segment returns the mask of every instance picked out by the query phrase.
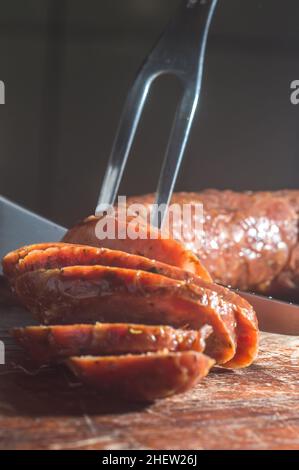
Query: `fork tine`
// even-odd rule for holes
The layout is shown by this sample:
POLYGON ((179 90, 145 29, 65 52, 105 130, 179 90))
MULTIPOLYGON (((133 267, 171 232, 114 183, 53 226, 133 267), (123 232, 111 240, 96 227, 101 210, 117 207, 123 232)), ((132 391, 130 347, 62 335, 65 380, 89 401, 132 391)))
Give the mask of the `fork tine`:
POLYGON ((188 87, 185 91, 179 104, 176 112, 167 147, 166 152, 157 187, 156 198, 151 217, 151 222, 154 226, 161 227, 169 203, 171 198, 188 139, 193 119, 196 110, 199 94, 195 85, 192 87, 188 87))
MULTIPOLYGON (((190 132, 198 101, 201 89, 204 59, 208 33, 211 21, 217 2, 217 0, 188 0, 186 6, 192 9, 197 6, 197 14, 202 13, 200 17, 192 16, 191 10, 191 18, 196 21, 193 25, 194 30, 192 36, 193 41, 197 37, 199 49, 199 55, 195 63, 194 50, 195 44, 189 44, 187 50, 191 50, 191 61, 185 69, 182 67, 183 74, 177 72, 184 84, 184 93, 180 104, 176 113, 160 175, 157 189, 155 202, 151 216, 151 223, 159 228, 161 227, 171 198, 190 132), (193 70, 197 65, 197 71, 193 70)), ((184 31, 183 36, 189 35, 184 31)), ((179 28, 176 25, 175 31, 179 28)), ((184 11, 186 15, 186 7, 184 11)))
POLYGON ((113 205, 119 188, 120 183, 127 160, 144 106, 149 90, 151 84, 154 77, 146 77, 142 70, 137 77, 127 96, 115 138, 100 192, 95 213, 99 214, 105 210, 111 205, 113 205))
POLYGON ((197 104, 201 86, 203 65, 207 36, 212 16, 218 0, 182 0, 180 9, 175 17, 145 61, 127 97, 103 182, 96 209, 97 215, 114 203, 127 160, 142 112, 151 84, 156 77, 165 73, 176 75, 184 85, 184 94, 177 110, 159 180, 156 196, 156 203, 162 207, 154 206, 151 221, 160 228, 168 206, 183 156, 197 104), (162 217, 158 221, 159 213, 162 217))

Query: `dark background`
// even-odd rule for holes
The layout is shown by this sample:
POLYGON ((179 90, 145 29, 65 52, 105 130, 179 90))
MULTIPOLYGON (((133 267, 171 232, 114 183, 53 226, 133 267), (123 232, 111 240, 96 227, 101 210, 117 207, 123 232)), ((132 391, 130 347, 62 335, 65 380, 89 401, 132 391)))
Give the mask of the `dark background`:
MULTIPOLYGON (((125 95, 138 67, 178 4, 177 0, 0 0, 0 78, 6 84, 6 104, 0 106, 0 193, 60 223, 68 225, 93 211, 125 95)), ((299 188, 299 107, 290 103, 290 82, 299 78, 299 0, 219 0, 209 39, 201 102, 176 189, 197 190, 208 187, 243 189, 299 188)), ((164 78, 155 84, 130 158, 121 189, 121 194, 134 194, 154 191, 179 88, 174 79, 164 78)))

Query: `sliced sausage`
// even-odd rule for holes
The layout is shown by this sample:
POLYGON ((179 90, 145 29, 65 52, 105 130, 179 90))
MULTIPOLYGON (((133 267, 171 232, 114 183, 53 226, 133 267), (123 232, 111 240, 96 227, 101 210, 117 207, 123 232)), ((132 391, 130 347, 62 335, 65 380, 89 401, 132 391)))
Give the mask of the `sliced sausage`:
POLYGON ((212 328, 207 325, 196 331, 190 330, 174 329, 168 326, 152 326, 136 324, 110 324, 98 323, 94 325, 84 324, 45 326, 34 326, 13 329, 12 333, 17 342, 27 351, 35 363, 46 364, 72 356, 85 355, 115 355, 132 353, 137 354, 162 350, 176 351, 193 350, 200 352, 204 351, 206 338, 211 334, 212 328))
POLYGON ((133 355, 98 357, 89 356, 77 357, 72 357, 65 362, 75 375, 84 383, 95 388, 102 394, 117 397, 121 396, 130 401, 151 401, 184 392, 196 385, 199 380, 207 375, 214 362, 204 354, 192 351, 183 352, 164 352, 150 353, 143 355, 133 355))
POLYGON ((214 291, 231 305, 230 311, 231 315, 230 323, 236 322, 237 346, 236 356, 229 366, 245 366, 251 363, 257 353, 258 341, 258 330, 255 312, 250 304, 241 297, 225 288, 215 284, 211 285, 192 273, 173 266, 140 256, 109 249, 62 243, 30 245, 7 255, 3 262, 4 270, 13 283, 14 278, 20 274, 38 269, 62 268, 67 266, 82 265, 99 265, 140 270, 160 274, 173 279, 190 282, 202 288, 207 288, 214 291))
POLYGON ((20 248, 10 252, 3 257, 2 261, 3 273, 9 280, 13 284, 15 277, 24 272, 23 266, 23 262, 27 255, 35 252, 39 253, 47 249, 50 249, 55 246, 59 246, 61 244, 59 243, 48 242, 50 243, 41 243, 29 245, 24 246, 20 248))
POLYGON ((26 272, 41 269, 61 268, 63 267, 81 265, 99 265, 115 267, 122 267, 132 269, 142 270, 164 275, 171 278, 181 280, 194 280, 196 276, 189 271, 185 271, 175 266, 160 262, 154 259, 150 259, 140 255, 131 254, 126 252, 104 248, 97 248, 92 246, 63 243, 44 243, 26 246, 7 254, 3 259, 3 271, 13 284, 16 277, 26 272))
POLYGON ((216 359, 220 363, 228 362, 236 353, 236 344, 234 306, 226 301, 213 289, 213 284, 208 284, 204 287, 196 286, 187 282, 172 279, 156 274, 128 269, 99 266, 74 266, 60 269, 40 270, 25 273, 16 279, 16 291, 22 301, 32 312, 39 321, 45 324, 82 322, 86 323, 98 321, 111 322, 126 322, 152 324, 164 324, 176 327, 186 327, 194 329, 198 329, 206 324, 212 325, 214 331, 207 341, 207 353, 216 359))
POLYGON ((138 238, 133 239, 127 236, 128 227, 134 223, 134 218, 128 218, 124 221, 118 219, 117 214, 113 220, 115 223, 115 236, 103 238, 100 238, 97 229, 97 224, 101 222, 102 218, 94 216, 89 217, 68 231, 62 241, 69 243, 76 243, 99 247, 103 247, 140 255, 182 268, 187 271, 190 271, 208 281, 212 280, 207 270, 195 255, 182 244, 178 241, 168 237, 162 237, 160 232, 156 231, 156 239, 151 238, 151 232, 153 228, 147 224, 138 226, 138 238))

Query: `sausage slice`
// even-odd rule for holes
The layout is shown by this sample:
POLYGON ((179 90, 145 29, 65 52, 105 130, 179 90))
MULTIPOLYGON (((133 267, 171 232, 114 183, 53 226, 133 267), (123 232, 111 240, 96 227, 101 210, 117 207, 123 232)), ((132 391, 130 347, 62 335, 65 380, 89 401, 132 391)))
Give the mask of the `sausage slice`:
POLYGON ((12 333, 17 342, 25 349, 36 363, 45 364, 66 358, 70 356, 87 355, 115 355, 132 353, 137 354, 162 350, 177 351, 194 350, 200 352, 204 351, 206 338, 211 334, 212 328, 207 325, 199 330, 190 330, 174 329, 168 326, 153 326, 134 324, 110 324, 98 323, 94 325, 87 324, 40 326, 35 326, 13 329, 12 333))
POLYGON ((104 395, 119 397, 121 395, 127 400, 144 402, 167 397, 177 393, 181 393, 195 386, 197 382, 207 374, 214 363, 212 359, 201 353, 193 351, 175 352, 171 353, 166 351, 139 355, 132 355, 97 357, 90 356, 72 357, 65 362, 78 379, 84 383, 91 386, 104 395))
MULTIPOLYGON (((138 226, 138 238, 133 239, 127 236, 128 227, 130 230, 130 224, 134 224, 134 218, 129 217, 125 220, 120 219, 117 215, 112 219, 115 224, 115 237, 100 239, 97 235, 97 224, 101 223, 102 217, 94 216, 89 217, 68 231, 62 241, 69 243, 75 243, 99 247, 103 247, 140 255, 175 266, 194 273, 208 281, 212 280, 211 276, 195 254, 186 248, 184 244, 169 237, 163 238, 160 232, 149 225, 145 223, 138 226), (151 238, 150 230, 154 230, 157 238, 151 238)), ((133 231, 134 225, 131 228, 133 231)))
POLYGON ((232 309, 234 307, 214 291, 207 287, 201 287, 181 281, 175 280, 156 274, 128 269, 102 266, 74 266, 60 269, 40 270, 26 273, 18 277, 16 281, 16 292, 21 300, 40 322, 48 324, 92 323, 96 321, 113 322, 123 322, 151 324, 164 324, 176 327, 187 327, 193 329, 198 329, 208 323, 213 327, 213 332, 207 341, 207 354, 214 358, 220 363, 228 362, 235 355, 236 349, 235 322, 232 309))
POLYGON ((123 251, 104 248, 97 248, 92 246, 63 243, 40 243, 26 246, 9 253, 2 260, 4 274, 9 278, 12 285, 16 277, 26 272, 41 269, 61 268, 63 267, 81 265, 100 265, 133 269, 142 270, 164 275, 171 278, 181 280, 193 280, 196 276, 189 271, 185 271, 175 266, 160 262, 154 259, 150 259, 140 255, 131 254, 123 251))

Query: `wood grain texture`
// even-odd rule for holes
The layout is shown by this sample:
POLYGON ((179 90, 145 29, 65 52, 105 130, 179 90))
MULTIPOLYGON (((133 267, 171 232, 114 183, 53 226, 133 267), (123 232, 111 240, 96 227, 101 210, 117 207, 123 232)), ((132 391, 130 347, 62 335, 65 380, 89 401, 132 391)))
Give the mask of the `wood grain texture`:
POLYGON ((299 338, 263 333, 258 361, 248 369, 233 371, 217 368, 191 392, 145 406, 104 401, 99 395, 75 382, 64 369, 43 369, 30 375, 14 365, 20 362, 27 367, 23 353, 15 346, 7 331, 12 326, 33 324, 29 315, 19 307, 8 306, 0 308, 0 339, 6 343, 6 366, 0 366, 0 449, 212 449, 299 449, 299 338))

